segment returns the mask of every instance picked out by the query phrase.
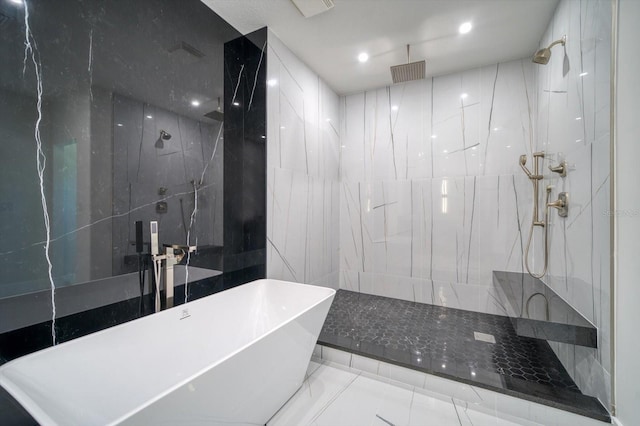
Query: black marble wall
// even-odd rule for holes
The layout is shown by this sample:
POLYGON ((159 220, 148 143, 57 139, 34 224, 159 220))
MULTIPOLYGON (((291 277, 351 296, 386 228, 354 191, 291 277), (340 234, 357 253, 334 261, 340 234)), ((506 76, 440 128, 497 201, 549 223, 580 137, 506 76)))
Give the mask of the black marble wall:
MULTIPOLYGON (((149 242, 148 220, 159 220, 161 243, 181 243, 194 217, 190 243, 201 247, 189 260, 192 266, 223 271, 223 275, 189 284, 189 301, 265 276, 266 204, 265 155, 266 85, 266 28, 244 37, 199 0, 138 0, 124 3, 95 0, 27 0, 21 4, 0 0, 0 137, 0 190, 0 238, 5 249, 0 251, 0 363, 52 345, 52 299, 56 305, 55 340, 56 344, 151 313, 149 278, 140 297, 137 273, 119 275, 137 267, 137 256, 132 249, 137 215, 144 211, 146 250, 149 242), (43 176, 43 190, 51 225, 52 281, 48 276, 44 248, 47 241, 36 161, 35 127, 41 130, 42 154, 48 164, 43 176), (210 210, 219 204, 210 189, 221 185, 224 205, 214 219, 210 210), (136 114, 124 114, 115 101, 124 97, 136 105, 136 114), (157 209, 159 202, 178 209, 174 219, 157 209), (33 51, 25 56, 25 31, 28 23, 33 51), (194 216, 194 181, 198 184, 198 213, 194 216), (223 219, 225 227, 218 234, 210 221, 223 219), (196 239, 198 232, 214 228, 214 234, 196 239), (161 129, 174 136, 158 142, 161 129), (122 238, 113 238, 116 225, 122 230, 122 238), (116 191, 115 185, 126 180, 127 186, 116 191), (38 100, 41 104, 42 121, 38 121, 38 100), (139 199, 130 195, 137 184, 139 199), (134 259, 128 265, 122 256, 134 259)), ((176 305, 184 301, 184 284, 176 281, 176 305)))
POLYGON ((266 277, 266 59, 267 28, 263 28, 250 34, 225 43, 224 54, 225 60, 224 89, 225 93, 224 160, 224 276, 225 284, 231 286, 266 277))

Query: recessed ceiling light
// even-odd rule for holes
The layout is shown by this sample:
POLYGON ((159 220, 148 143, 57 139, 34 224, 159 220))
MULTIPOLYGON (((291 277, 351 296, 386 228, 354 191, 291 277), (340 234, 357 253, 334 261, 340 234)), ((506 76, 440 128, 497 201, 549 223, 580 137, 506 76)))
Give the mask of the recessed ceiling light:
POLYGON ((194 100, 191 101, 191 105, 195 107, 197 107, 201 105, 200 101, 194 99, 194 100))
POLYGON ((237 102, 233 102, 234 107, 235 106, 239 106, 240 105, 239 102, 235 101, 237 102))
POLYGON ((123 124, 121 123, 117 123, 118 128, 119 127, 123 127, 123 124))
POLYGON ((268 86, 273 87, 277 85, 278 81, 277 79, 269 79, 267 82, 268 86))
POLYGON ((459 28, 459 33, 461 34, 465 34, 471 31, 472 27, 472 26, 471 22, 466 22, 462 24, 461 24, 459 28))
POLYGON ((332 120, 330 118, 326 118, 326 122, 330 122, 332 120))
POLYGON ((444 154, 448 153, 448 150, 443 150, 443 153, 446 153, 444 154))
POLYGON ((436 139, 438 136, 435 134, 431 135, 432 140, 433 139, 436 139))
POLYGON ((399 107, 397 105, 393 105, 391 108, 392 111, 398 111, 399 107))
POLYGON ((460 97, 462 98, 460 99, 465 99, 469 96, 468 95, 467 93, 462 93, 460 97))
POLYGON ((576 117, 576 119, 577 121, 582 120, 582 117, 576 117))
POLYGON ((369 57, 369 55, 365 52, 363 52, 359 54, 358 57, 359 62, 364 63, 368 61, 369 57))
POLYGON ((147 115, 146 117, 147 119, 151 119, 154 117, 151 115, 147 115))
POLYGON ((584 72, 579 74, 580 77, 584 77, 584 76, 588 75, 588 72, 584 72))

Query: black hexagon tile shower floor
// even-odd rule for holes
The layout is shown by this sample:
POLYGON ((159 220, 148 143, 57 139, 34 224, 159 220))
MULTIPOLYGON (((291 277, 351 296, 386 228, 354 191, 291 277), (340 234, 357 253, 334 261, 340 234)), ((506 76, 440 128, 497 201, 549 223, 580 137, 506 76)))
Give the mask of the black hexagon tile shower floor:
POLYGON ((507 317, 419 303, 343 290, 338 290, 317 343, 383 361, 475 385, 603 420, 609 419, 608 413, 596 399, 582 394, 545 340, 518 336, 507 317))

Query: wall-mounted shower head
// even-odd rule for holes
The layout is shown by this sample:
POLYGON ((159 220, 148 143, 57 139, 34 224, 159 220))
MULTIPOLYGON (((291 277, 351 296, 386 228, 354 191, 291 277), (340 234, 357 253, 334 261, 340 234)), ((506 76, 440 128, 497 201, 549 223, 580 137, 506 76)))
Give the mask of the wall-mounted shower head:
POLYGON ((160 130, 160 136, 162 140, 167 140, 171 139, 172 135, 167 132, 164 130, 160 130))
POLYGON ((551 48, 558 44, 562 44, 564 47, 566 43, 566 34, 562 38, 551 43, 548 47, 540 49, 533 55, 532 61, 537 64, 545 65, 549 62, 551 55, 551 48))

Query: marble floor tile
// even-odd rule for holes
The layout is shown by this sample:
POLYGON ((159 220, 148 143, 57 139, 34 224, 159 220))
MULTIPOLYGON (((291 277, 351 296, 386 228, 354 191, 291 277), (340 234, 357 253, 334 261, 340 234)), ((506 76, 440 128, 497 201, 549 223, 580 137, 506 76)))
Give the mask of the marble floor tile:
POLYGON ((424 426, 432 425, 445 426, 464 426, 468 425, 493 426, 535 426, 539 424, 499 413, 493 414, 476 410, 472 405, 459 401, 455 402, 450 396, 424 389, 420 389, 380 376, 326 361, 321 364, 312 361, 308 371, 311 373, 297 392, 268 423, 268 426, 357 426, 361 425, 424 426))

